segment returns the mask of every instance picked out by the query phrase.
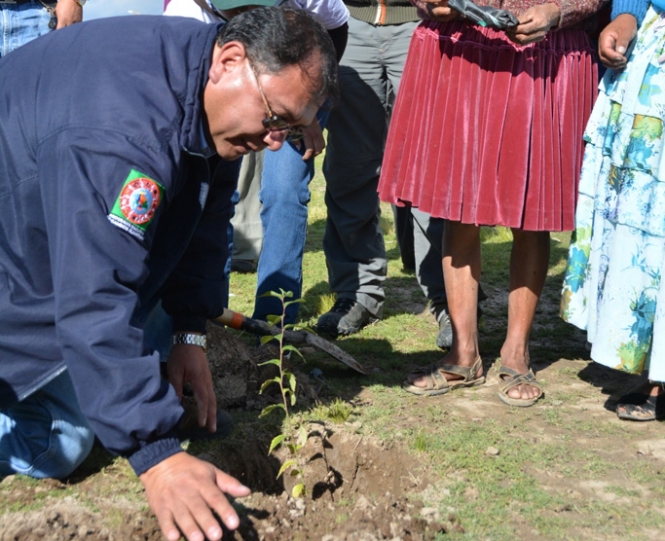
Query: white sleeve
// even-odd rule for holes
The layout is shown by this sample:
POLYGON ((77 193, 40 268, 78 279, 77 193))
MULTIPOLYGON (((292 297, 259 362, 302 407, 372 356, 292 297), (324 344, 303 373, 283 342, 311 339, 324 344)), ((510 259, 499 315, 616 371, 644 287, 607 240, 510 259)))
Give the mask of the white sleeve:
POLYGON ((164 12, 164 15, 169 16, 179 16, 193 18, 201 21, 207 23, 219 22, 219 19, 215 18, 210 14, 202 9, 194 0, 170 0, 169 4, 164 12))
POLYGON ((326 29, 331 30, 339 27, 348 21, 350 15, 348 10, 342 0, 278 0, 276 5, 305 10, 314 16, 326 29))

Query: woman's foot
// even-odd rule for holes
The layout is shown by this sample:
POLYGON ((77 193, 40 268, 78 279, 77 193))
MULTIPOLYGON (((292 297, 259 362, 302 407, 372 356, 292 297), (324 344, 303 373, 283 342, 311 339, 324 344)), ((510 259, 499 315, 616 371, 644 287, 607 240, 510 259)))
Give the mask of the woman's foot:
POLYGON ((499 372, 499 377, 501 384, 498 395, 502 402, 510 406, 523 407, 528 407, 534 405, 543 395, 542 386, 536 379, 535 375, 531 369, 524 373, 520 373, 503 365, 499 372), (514 398, 509 395, 512 392, 519 395, 519 398, 514 398), (533 390, 537 391, 534 395, 533 390))
POLYGON ((455 388, 476 386, 485 382, 483 371, 482 361, 479 356, 469 365, 446 362, 453 360, 451 354, 440 361, 425 367, 413 370, 408 376, 403 385, 404 389, 414 394, 431 396, 444 394, 455 388))
MULTIPOLYGON (((448 382, 464 378, 457 373, 450 373, 440 368, 453 366, 470 369, 480 359, 480 355, 473 358, 461 360, 458 356, 450 354, 429 366, 433 367, 436 366, 443 374, 448 382)), ((406 379, 408 383, 417 387, 424 388, 427 386, 427 379, 423 374, 423 369, 416 369, 409 373, 406 379)), ((476 374, 470 374, 476 378, 480 378, 483 374, 482 361, 476 374)))
POLYGON ((501 366, 499 377, 501 388, 499 396, 504 403, 517 406, 531 406, 543 396, 543 392, 542 387, 536 379, 534 374, 530 368, 530 360, 528 355, 509 355, 506 351, 502 351, 501 366))
POLYGON ((621 419, 636 421, 648 421, 665 419, 665 389, 662 383, 647 382, 633 389, 626 395, 620 398, 617 404, 616 409, 617 416, 621 419))

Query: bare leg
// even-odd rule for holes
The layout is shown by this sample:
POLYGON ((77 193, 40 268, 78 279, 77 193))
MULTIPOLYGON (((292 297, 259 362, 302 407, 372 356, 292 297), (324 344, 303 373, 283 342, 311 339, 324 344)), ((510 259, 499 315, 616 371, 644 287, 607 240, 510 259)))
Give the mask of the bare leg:
MULTIPOLYGON (((501 364, 522 373, 528 372, 530 361, 528 345, 529 337, 538 301, 546 278, 549 260, 550 246, 549 232, 536 232, 513 229, 513 244, 510 263, 510 287, 508 313, 508 326, 506 339, 501 349, 501 364)), ((538 389, 528 384, 521 384, 510 389, 507 394, 510 398, 527 400, 537 397, 539 393, 538 389)))
MULTIPOLYGON (((474 225, 464 224, 459 222, 447 221, 444 227, 443 256, 442 262, 449 313, 453 330, 453 342, 449 352, 438 364, 451 364, 471 367, 479 356, 477 321, 477 309, 478 283, 481 267, 479 228, 474 225)), ((426 378, 409 375, 407 379, 411 384, 420 387, 426 387, 426 378)), ((444 374, 447 380, 459 379, 461 377, 453 374, 444 374)), ((482 376, 482 369, 475 376, 482 376)))

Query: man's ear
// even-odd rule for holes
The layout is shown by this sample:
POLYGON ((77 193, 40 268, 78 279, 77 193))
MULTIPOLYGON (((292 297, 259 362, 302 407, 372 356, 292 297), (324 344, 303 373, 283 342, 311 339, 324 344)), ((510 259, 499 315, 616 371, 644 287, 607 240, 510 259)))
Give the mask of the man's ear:
POLYGON ((220 46, 216 43, 213 52, 212 61, 209 73, 209 80, 214 84, 218 83, 227 73, 231 73, 245 68, 246 52, 244 45, 240 42, 236 41, 232 41, 220 46))

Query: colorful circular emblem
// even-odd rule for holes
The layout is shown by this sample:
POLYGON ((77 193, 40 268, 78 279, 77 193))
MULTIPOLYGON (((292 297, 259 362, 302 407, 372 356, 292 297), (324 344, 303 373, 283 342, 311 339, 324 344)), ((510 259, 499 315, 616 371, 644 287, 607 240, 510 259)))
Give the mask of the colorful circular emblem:
POLYGON ((139 225, 146 225, 154 216, 155 212, 159 205, 161 196, 159 186, 152 180, 148 178, 140 177, 133 180, 125 186, 120 195, 120 207, 123 214, 130 222, 139 225))

